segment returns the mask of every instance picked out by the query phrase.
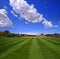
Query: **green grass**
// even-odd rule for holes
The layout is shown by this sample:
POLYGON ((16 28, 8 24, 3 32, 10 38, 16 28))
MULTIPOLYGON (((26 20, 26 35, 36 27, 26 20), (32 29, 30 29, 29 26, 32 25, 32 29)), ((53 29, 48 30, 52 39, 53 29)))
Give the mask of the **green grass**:
POLYGON ((11 38, 1 37, 0 40, 0 59, 60 59, 60 38, 11 38))

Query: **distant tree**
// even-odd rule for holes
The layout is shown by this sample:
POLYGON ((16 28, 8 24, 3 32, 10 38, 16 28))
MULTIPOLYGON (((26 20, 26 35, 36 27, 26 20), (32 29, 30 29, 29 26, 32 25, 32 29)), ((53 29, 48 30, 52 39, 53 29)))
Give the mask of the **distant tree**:
POLYGON ((25 34, 20 34, 21 37, 26 36, 25 34))
POLYGON ((10 33, 10 31, 6 30, 5 29, 4 33, 10 33))
POLYGON ((17 36, 19 37, 20 35, 18 32, 17 36))
POLYGON ((9 37, 20 37, 20 35, 19 34, 11 33, 10 32, 9 37))
POLYGON ((59 33, 54 33, 54 35, 59 35, 59 33))
POLYGON ((45 34, 41 33, 41 37, 42 36, 45 34))
POLYGON ((8 37, 10 33, 10 31, 6 30, 4 32, 4 36, 7 36, 8 37))
POLYGON ((7 36, 12 37, 20 37, 20 34, 11 33, 7 36))
POLYGON ((2 31, 0 31, 0 36, 3 36, 4 34, 4 32, 2 31))
POLYGON ((59 33, 54 33, 54 37, 58 37, 59 33))

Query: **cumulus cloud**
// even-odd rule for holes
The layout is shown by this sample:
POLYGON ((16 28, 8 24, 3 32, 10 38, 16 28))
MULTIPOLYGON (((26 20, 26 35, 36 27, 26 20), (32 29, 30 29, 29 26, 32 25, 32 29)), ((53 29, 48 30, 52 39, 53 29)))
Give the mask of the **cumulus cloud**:
POLYGON ((43 15, 37 12, 37 10, 34 6, 33 4, 29 5, 26 0, 10 0, 10 4, 13 8, 13 9, 16 13, 20 15, 21 18, 25 18, 23 19, 30 21, 28 22, 33 22, 34 23, 43 21, 43 24, 48 27, 52 27, 53 26, 52 23, 44 19, 43 15))
POLYGON ((12 14, 16 17, 18 17, 18 15, 16 15, 14 11, 11 11, 12 14))
POLYGON ((7 11, 4 9, 0 9, 0 27, 11 27, 12 26, 12 22, 10 20, 7 15, 7 11))
POLYGON ((44 26, 48 28, 53 27, 52 23, 49 21, 47 21, 44 17, 44 21, 41 23, 45 25, 44 26))

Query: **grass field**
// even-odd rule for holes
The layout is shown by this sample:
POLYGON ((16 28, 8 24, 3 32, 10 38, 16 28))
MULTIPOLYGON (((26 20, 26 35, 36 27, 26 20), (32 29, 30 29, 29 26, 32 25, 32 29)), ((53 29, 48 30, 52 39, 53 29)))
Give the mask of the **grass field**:
POLYGON ((58 38, 10 38, 2 37, 4 38, 0 38, 0 59, 60 59, 60 39, 58 38))

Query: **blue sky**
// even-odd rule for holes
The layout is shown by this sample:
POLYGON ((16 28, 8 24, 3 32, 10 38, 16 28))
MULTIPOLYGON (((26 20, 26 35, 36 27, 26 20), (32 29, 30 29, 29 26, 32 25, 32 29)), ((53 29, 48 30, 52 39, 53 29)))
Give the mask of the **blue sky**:
MULTIPOLYGON (((6 27, 8 26, 1 26, 0 24, 0 30, 8 30, 14 33, 26 33, 30 34, 28 33, 33 34, 47 33, 60 33, 60 1, 58 0, 26 0, 26 1, 31 7, 32 3, 34 5, 33 10, 33 12, 35 8, 39 14, 40 12, 40 16, 42 14, 45 19, 47 19, 48 22, 47 23, 50 22, 51 22, 52 26, 51 26, 47 28, 45 25, 46 23, 44 23, 43 25, 44 20, 43 20, 40 22, 38 22, 37 19, 38 20, 40 19, 37 18, 36 23, 35 21, 34 23, 35 19, 33 22, 31 19, 31 18, 26 17, 28 18, 28 20, 26 20, 26 18, 20 16, 21 12, 20 14, 20 10, 19 12, 20 8, 18 11, 19 11, 18 13, 15 9, 12 8, 16 8, 14 6, 10 4, 12 1, 8 0, 0 0, 0 10, 3 9, 5 9, 7 12, 7 14, 6 14, 8 18, 9 18, 13 25, 10 27, 11 26, 6 27), (30 22, 29 23, 29 19, 31 20, 30 22), (14 16, 14 14, 15 14, 15 15, 14 16), (20 18, 20 19, 19 20, 19 18, 20 18)), ((22 5, 18 5, 19 7, 22 5)), ((29 13, 28 14, 31 16, 29 13)), ((47 25, 49 25, 48 23, 47 25)), ((13 3, 13 4, 14 4, 15 3, 13 3)), ((29 8, 30 8, 30 7, 29 6, 29 8)), ((26 14, 25 13, 25 15, 26 15, 26 14)), ((33 17, 33 16, 32 15, 32 17, 33 17)), ((7 23, 7 25, 8 25, 8 24, 7 23)))

